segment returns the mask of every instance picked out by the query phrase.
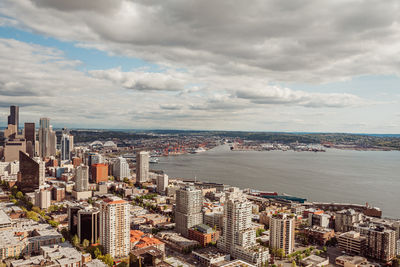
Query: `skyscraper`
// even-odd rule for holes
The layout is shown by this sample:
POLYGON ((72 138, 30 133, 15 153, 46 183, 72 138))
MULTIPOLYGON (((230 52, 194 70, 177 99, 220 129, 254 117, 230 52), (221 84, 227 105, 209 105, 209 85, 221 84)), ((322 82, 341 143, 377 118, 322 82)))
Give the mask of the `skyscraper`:
POLYGON ((116 161, 114 162, 113 167, 113 174, 117 179, 121 180, 124 178, 128 178, 131 176, 130 173, 129 165, 126 160, 126 159, 122 157, 118 157, 116 161))
POLYGON ((19 154, 20 170, 18 174, 18 178, 17 183, 18 189, 25 193, 28 192, 33 192, 37 189, 44 183, 45 175, 45 167, 43 162, 36 158, 36 160, 31 158, 25 153, 20 151, 19 154))
POLYGON ((139 151, 141 152, 137 153, 136 160, 136 182, 139 183, 148 182, 149 180, 149 152, 145 151, 139 151))
POLYGON ((162 174, 157 175, 157 181, 156 179, 157 187, 157 192, 161 194, 164 193, 165 193, 166 187, 168 187, 168 175, 164 173, 162 174))
POLYGON ((124 257, 128 255, 130 250, 130 203, 117 197, 114 197, 103 200, 100 204, 100 243, 104 246, 105 252, 109 254, 113 257, 124 257))
POLYGON ((10 114, 8 117, 8 123, 7 127, 4 132, 4 137, 10 140, 12 140, 18 138, 19 118, 19 107, 17 106, 10 106, 10 114))
POLYGON ((19 126, 19 108, 20 107, 12 105, 14 106, 10 106, 10 115, 8 117, 8 125, 14 125, 16 128, 16 134, 18 134, 19 126))
POLYGON ((44 158, 50 156, 49 150, 50 146, 50 119, 48 118, 40 118, 39 138, 39 154, 41 158, 44 158))
POLYGON ((202 223, 203 221, 202 207, 203 205, 202 190, 197 189, 193 186, 187 186, 176 191, 176 202, 175 217, 176 231, 187 237, 188 235, 188 229, 192 227, 202 223))
POLYGON ((264 263, 268 261, 269 255, 268 249, 259 246, 256 242, 256 231, 251 222, 252 216, 252 204, 238 188, 230 188, 225 194, 223 234, 217 242, 218 248, 225 252, 230 254, 234 257, 260 266, 264 263))
POLYGON ((81 165, 76 168, 75 186, 75 190, 78 192, 81 192, 88 191, 89 179, 89 167, 87 166, 81 165))
POLYGON ((273 216, 270 220, 270 247, 276 249, 283 249, 286 256, 294 251, 295 224, 295 220, 294 217, 288 214, 280 214, 273 216))
POLYGON ((61 137, 61 160, 70 160, 71 158, 71 135, 64 133, 63 133, 61 137))
POLYGON ((35 150, 36 136, 35 123, 25 123, 24 126, 24 135, 26 142, 26 151, 29 155, 30 157, 34 157, 35 155, 35 150))

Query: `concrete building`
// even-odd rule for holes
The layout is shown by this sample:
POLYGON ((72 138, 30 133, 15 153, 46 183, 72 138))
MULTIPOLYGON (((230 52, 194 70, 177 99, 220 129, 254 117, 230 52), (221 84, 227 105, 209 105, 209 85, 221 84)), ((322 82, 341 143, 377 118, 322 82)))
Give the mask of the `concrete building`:
POLYGON ((309 226, 318 226, 326 228, 329 228, 330 218, 332 216, 325 214, 317 214, 309 213, 308 216, 308 220, 309 226))
POLYGON ((160 174, 158 175, 157 176, 157 192, 160 194, 165 194, 165 191, 168 186, 168 175, 164 174, 160 174))
POLYGON ((393 230, 385 228, 381 226, 369 225, 356 226, 355 231, 359 232, 362 235, 366 237, 366 245, 365 256, 377 259, 382 261, 387 262, 391 260, 395 257, 396 251, 396 232, 393 230))
POLYGON ((235 258, 260 266, 269 260, 269 250, 256 244, 256 231, 252 224, 251 217, 252 219, 252 203, 246 197, 240 189, 236 188, 229 188, 225 195, 224 212, 224 220, 223 233, 217 243, 219 249, 226 253, 228 253, 235 258))
POLYGON ((224 214, 221 212, 211 212, 209 213, 205 213, 203 217, 204 223, 205 224, 211 227, 217 229, 215 230, 221 231, 223 227, 224 219, 224 214))
POLYGON ((90 167, 83 165, 76 167, 75 186, 75 191, 80 192, 88 191, 89 181, 89 168, 90 167))
POLYGON ((354 229, 354 225, 362 220, 362 214, 352 209, 346 209, 348 210, 343 210, 335 213, 335 231, 338 232, 346 232, 351 231, 354 229))
POLYGON ((51 191, 42 189, 40 190, 36 190, 35 193, 35 206, 37 206, 41 208, 42 209, 46 209, 50 207, 51 203, 51 191))
POLYGON ((118 157, 116 161, 114 162, 113 167, 113 173, 114 177, 121 181, 125 178, 127 178, 131 177, 129 166, 125 158, 121 157, 118 157))
POLYGON ((136 160, 136 181, 137 183, 141 183, 148 182, 149 180, 149 152, 145 151, 139 151, 141 152, 137 153, 136 160))
POLYGON ((291 254, 294 250, 295 222, 295 218, 288 214, 279 214, 271 217, 270 224, 270 247, 277 249, 283 249, 286 255, 291 254))
POLYGON ((338 247, 342 250, 352 254, 359 255, 364 255, 366 247, 366 242, 367 238, 363 236, 361 236, 359 232, 352 231, 348 231, 350 232, 343 233, 339 235, 338 240, 338 247))
POLYGON ((116 258, 128 256, 130 249, 130 206, 129 202, 123 200, 117 197, 114 197, 103 200, 100 204, 100 243, 104 246, 105 252, 116 258))
POLYGON ((20 151, 25 153, 26 151, 26 143, 25 139, 21 138, 21 139, 11 139, 6 141, 4 145, 4 161, 7 162, 11 162, 19 159, 19 153, 20 151))
POLYGON ((176 191, 176 202, 175 217, 176 231, 186 237, 188 236, 188 229, 203 222, 202 205, 203 207, 203 199, 201 190, 197 189, 193 186, 187 186, 183 188, 176 191))

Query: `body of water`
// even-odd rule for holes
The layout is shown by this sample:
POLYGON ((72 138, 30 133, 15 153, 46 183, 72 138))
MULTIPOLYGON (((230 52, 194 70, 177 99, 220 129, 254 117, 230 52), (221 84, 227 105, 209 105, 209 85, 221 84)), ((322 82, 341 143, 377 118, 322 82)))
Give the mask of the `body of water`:
POLYGON ((364 204, 368 202, 372 206, 380 207, 383 211, 383 217, 389 217, 400 218, 400 151, 358 151, 329 149, 325 153, 282 151, 230 151, 229 146, 224 145, 199 154, 190 154, 178 156, 161 157, 159 163, 151 166, 151 168, 163 170, 171 177, 186 178, 191 179, 195 177, 201 181, 207 181, 227 184, 240 187, 288 194, 306 198, 310 201, 335 202, 364 204))

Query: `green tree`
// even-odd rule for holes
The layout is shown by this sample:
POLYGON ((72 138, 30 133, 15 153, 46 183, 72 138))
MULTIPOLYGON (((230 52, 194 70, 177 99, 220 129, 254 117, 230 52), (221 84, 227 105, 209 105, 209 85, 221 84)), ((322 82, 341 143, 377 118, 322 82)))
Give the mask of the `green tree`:
POLYGON ((295 261, 293 259, 292 263, 292 267, 297 267, 297 265, 295 261))
POLYGON ((53 220, 49 220, 48 222, 51 226, 56 228, 57 226, 58 228, 59 223, 53 220))
POLYGON ((71 241, 72 241, 73 246, 78 247, 80 243, 79 237, 76 235, 73 236, 71 241))
POLYGON ((325 246, 323 246, 322 250, 325 254, 327 251, 327 247, 325 246))
POLYGON ((103 256, 99 256, 98 259, 99 259, 109 266, 112 267, 114 262, 114 260, 110 254, 106 254, 103 256))
POLYGON ((90 244, 89 240, 85 239, 84 239, 82 243, 83 247, 86 248, 90 245, 90 244))
POLYGON ((285 251, 281 248, 282 249, 278 249, 276 252, 276 256, 280 258, 282 260, 285 256, 285 251))
POLYGON ((97 258, 101 256, 102 256, 102 254, 99 248, 97 246, 95 250, 94 249, 94 254, 95 258, 97 258))
POLYGON ((24 196, 22 192, 20 191, 17 192, 15 197, 18 199, 22 199, 24 196))
POLYGON ((35 221, 39 221, 38 214, 36 212, 32 211, 28 211, 26 214, 26 217, 29 219, 31 219, 35 221))

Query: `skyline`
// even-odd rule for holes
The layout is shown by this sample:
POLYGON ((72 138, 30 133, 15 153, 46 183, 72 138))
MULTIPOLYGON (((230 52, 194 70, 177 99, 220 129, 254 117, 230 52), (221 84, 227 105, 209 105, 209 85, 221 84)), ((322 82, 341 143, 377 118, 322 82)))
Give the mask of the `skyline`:
POLYGON ((400 80, 398 76, 398 59, 400 38, 398 13, 400 6, 396 1, 375 2, 341 1, 282 3, 278 1, 256 2, 250 7, 240 2, 212 2, 176 1, 159 3, 155 1, 114 1, 102 0, 95 3, 75 1, 17 0, 0 2, 0 126, 5 126, 9 105, 20 105, 20 125, 25 122, 38 122, 40 117, 50 117, 54 127, 112 129, 160 129, 295 132, 333 132, 395 134, 400 132, 400 80))

